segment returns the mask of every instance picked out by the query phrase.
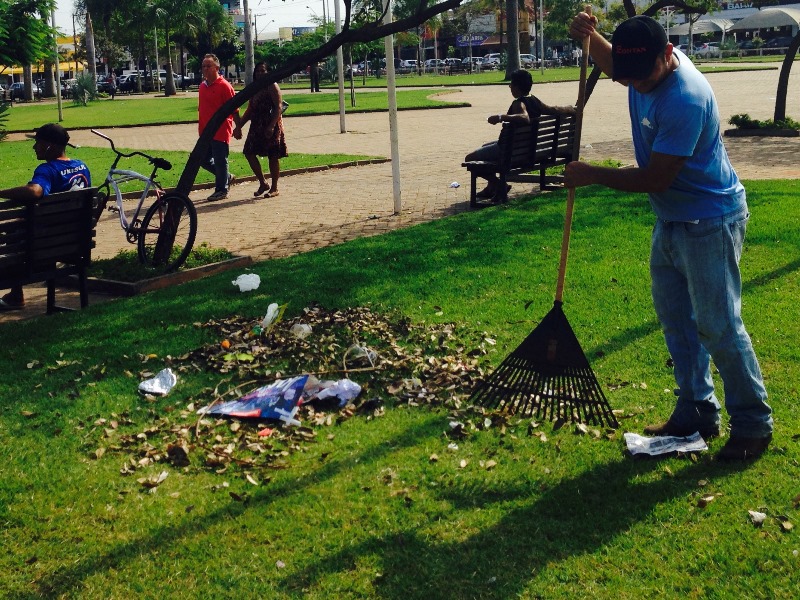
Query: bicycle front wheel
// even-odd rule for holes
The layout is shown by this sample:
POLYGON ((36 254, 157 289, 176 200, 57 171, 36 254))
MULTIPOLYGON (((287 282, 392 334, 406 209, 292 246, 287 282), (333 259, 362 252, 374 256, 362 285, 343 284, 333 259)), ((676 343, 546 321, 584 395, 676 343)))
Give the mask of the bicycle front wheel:
POLYGON ((166 271, 171 271, 180 267, 185 261, 192 249, 197 230, 197 214, 193 203, 185 196, 176 192, 169 192, 158 199, 148 210, 143 219, 138 236, 138 253, 140 262, 146 266, 160 268, 166 271))

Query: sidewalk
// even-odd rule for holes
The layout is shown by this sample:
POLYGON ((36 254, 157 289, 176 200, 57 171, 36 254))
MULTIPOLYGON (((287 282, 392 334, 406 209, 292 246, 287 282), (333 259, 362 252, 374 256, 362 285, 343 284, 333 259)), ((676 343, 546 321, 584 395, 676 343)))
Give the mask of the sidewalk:
MULTIPOLYGON (((257 183, 247 182, 234 184, 226 201, 207 203, 208 190, 195 191, 191 196, 198 209, 199 228, 196 244, 204 242, 261 260, 287 256, 365 236, 375 235, 469 210, 469 177, 460 165, 466 153, 497 136, 499 130, 485 122, 488 115, 504 111, 512 99, 506 86, 463 87, 459 92, 446 94, 445 99, 469 102, 472 107, 398 112, 402 211, 394 215, 391 162, 307 173, 280 179, 280 197, 252 199, 257 183), (461 187, 449 187, 456 181, 461 187)), ((285 119, 289 153, 348 153, 390 157, 388 113, 348 114, 346 120, 347 133, 339 133, 339 115, 285 119)), ((625 88, 606 80, 600 80, 585 110, 581 156, 588 160, 615 159, 633 165, 625 88)), ((800 138, 726 138, 726 147, 741 178, 800 178, 797 160, 800 138)), ((758 119, 772 118, 778 70, 711 74, 709 78, 719 102, 723 124, 732 114, 745 113, 758 119)), ((118 146, 153 150, 192 149, 197 139, 196 125, 176 125, 109 130, 118 146)), ((128 246, 115 215, 108 213, 98 223, 95 258, 109 258, 128 246)), ((549 105, 575 104, 577 82, 535 85, 533 92, 549 105)), ((44 315, 44 288, 29 287, 25 289, 29 305, 24 311, 0 314, 0 322, 44 315)), ((71 138, 80 145, 95 146, 104 142, 87 131, 75 131, 71 138)), ((788 99, 800 97, 800 83, 796 76, 791 79, 788 99)), ((510 196, 529 194, 536 186, 515 185, 510 196)), ((242 142, 233 141, 231 152, 241 152, 242 142)), ((789 115, 798 116, 796 108, 790 106, 789 115)), ((92 296, 90 304, 105 299, 92 296)), ((236 173, 241 177, 252 173, 236 173)))

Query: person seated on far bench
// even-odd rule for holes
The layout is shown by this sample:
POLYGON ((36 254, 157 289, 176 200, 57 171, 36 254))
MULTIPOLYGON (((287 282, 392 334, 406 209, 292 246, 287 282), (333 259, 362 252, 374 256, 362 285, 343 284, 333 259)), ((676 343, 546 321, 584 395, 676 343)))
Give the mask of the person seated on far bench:
MULTIPOLYGON (((89 170, 85 163, 77 159, 70 159, 65 154, 66 146, 77 147, 69 143, 70 135, 60 124, 49 123, 40 127, 33 134, 26 136, 35 140, 33 148, 37 159, 45 161, 35 169, 31 181, 26 185, 0 190, 0 198, 25 201, 34 201, 50 194, 91 187, 91 179, 89 170)), ((0 298, 0 312, 23 309, 25 303, 22 286, 17 286, 0 298)))
MULTIPOLYGON (((489 116, 487 120, 489 124, 510 123, 517 125, 526 125, 543 114, 551 115, 562 114, 575 114, 575 106, 554 107, 545 104, 535 96, 529 95, 533 84, 532 77, 528 71, 520 69, 512 73, 510 79, 510 90, 514 100, 506 113, 489 116)), ((486 144, 466 156, 465 162, 477 161, 492 162, 498 162, 499 158, 498 141, 493 141, 486 144)), ((485 189, 475 194, 479 198, 503 199, 511 187, 508 185, 506 190, 497 190, 498 178, 492 174, 487 179, 488 183, 485 189)))

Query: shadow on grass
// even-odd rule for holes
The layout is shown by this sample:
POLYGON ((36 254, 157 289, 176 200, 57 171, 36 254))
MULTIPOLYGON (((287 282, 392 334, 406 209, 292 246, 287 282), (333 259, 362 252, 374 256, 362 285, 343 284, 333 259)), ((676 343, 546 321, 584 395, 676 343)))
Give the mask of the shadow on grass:
MULTIPOLYGON (((717 479, 742 467, 724 466, 705 460, 681 470, 675 478, 665 474, 648 484, 636 480, 660 468, 661 461, 637 461, 625 459, 591 468, 577 476, 560 481, 544 492, 531 484, 501 484, 494 488, 459 487, 440 490, 439 499, 452 505, 454 513, 485 510, 495 504, 514 503, 496 523, 459 542, 436 543, 429 534, 412 527, 393 535, 369 537, 339 552, 309 559, 305 567, 276 582, 290 596, 313 588, 324 577, 338 573, 347 574, 362 555, 379 556, 383 575, 374 585, 380 597, 393 599, 420 598, 510 597, 520 593, 540 570, 558 568, 558 562, 593 552, 645 518, 659 505, 697 489, 697 480, 712 475, 717 479)), ((162 526, 74 562, 67 567, 42 576, 32 583, 36 590, 9 596, 22 600, 63 597, 82 588, 82 582, 101 573, 123 571, 130 562, 143 559, 143 554, 158 555, 192 538, 205 535, 222 520, 232 520, 250 511, 261 511, 277 501, 296 497, 301 504, 308 490, 336 477, 346 477, 354 464, 364 465, 376 463, 441 435, 441 415, 432 414, 418 424, 342 460, 332 460, 312 472, 261 488, 246 502, 231 501, 208 513, 193 512, 189 522, 162 526)))
MULTIPOLYGON (((282 581, 289 591, 313 590, 319 582, 336 573, 345 573, 364 556, 380 556, 381 575, 373 583, 379 597, 398 600, 440 598, 518 598, 542 571, 549 570, 551 576, 564 577, 578 584, 579 575, 559 570, 559 564, 573 558, 591 554, 648 517, 658 505, 689 494, 697 488, 697 480, 712 473, 716 479, 741 469, 741 465, 724 466, 706 461, 689 466, 674 478, 662 471, 661 476, 647 484, 636 479, 663 467, 664 462, 623 460, 590 469, 575 477, 560 481, 544 493, 523 485, 495 490, 466 489, 444 491, 441 497, 459 510, 479 511, 495 503, 514 502, 518 507, 504 511, 499 521, 461 541, 438 543, 429 532, 412 528, 386 537, 373 537, 313 562, 300 573, 293 572, 282 581)), ((554 590, 531 590, 533 597, 541 597, 554 590)), ((452 526, 457 528, 462 519, 454 519, 452 526)))

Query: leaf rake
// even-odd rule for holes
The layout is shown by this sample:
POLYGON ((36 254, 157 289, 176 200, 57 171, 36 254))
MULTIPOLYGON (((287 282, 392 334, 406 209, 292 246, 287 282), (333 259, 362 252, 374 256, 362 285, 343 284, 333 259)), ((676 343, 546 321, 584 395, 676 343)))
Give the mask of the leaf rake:
MULTIPOLYGON (((534 330, 498 367, 490 376, 481 382, 470 398, 473 403, 515 414, 543 419, 585 422, 617 428, 618 422, 563 311, 563 293, 575 196, 575 189, 569 187, 558 277, 554 306, 534 330)), ((579 155, 589 49, 589 38, 583 40, 583 47, 573 156, 576 161, 579 155)))

